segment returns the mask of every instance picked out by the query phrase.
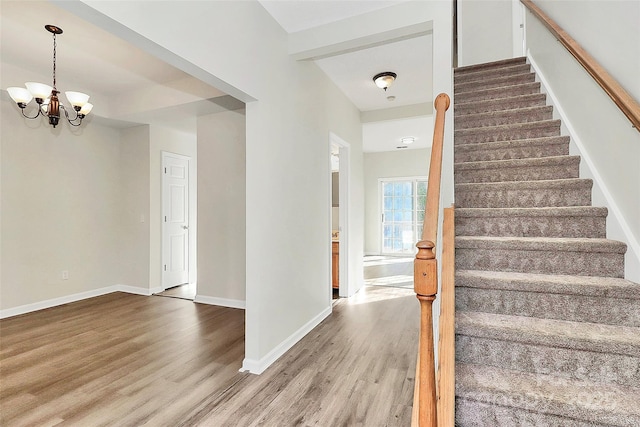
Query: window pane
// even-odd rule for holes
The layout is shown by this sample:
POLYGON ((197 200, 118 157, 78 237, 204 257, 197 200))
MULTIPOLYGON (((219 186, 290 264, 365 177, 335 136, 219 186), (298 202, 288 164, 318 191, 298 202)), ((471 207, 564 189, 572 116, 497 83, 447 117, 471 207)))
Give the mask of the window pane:
POLYGON ((403 183, 401 182, 397 182, 393 184, 394 186, 394 195, 396 196, 400 196, 402 195, 402 191, 403 183))
POLYGON ((384 233, 383 235, 385 239, 393 237, 392 236, 392 232, 393 230, 391 225, 385 225, 384 228, 384 233))
POLYGON ((385 210, 390 209, 392 209, 393 204, 392 206, 393 201, 392 197, 384 197, 384 208, 385 210))
POLYGON ((412 211, 413 209, 413 198, 409 196, 405 196, 407 197, 403 197, 403 209, 406 210, 412 211))
POLYGON ((417 195, 421 196, 425 196, 427 191, 427 182, 425 181, 418 181, 417 184, 417 195))
POLYGON ((426 196, 418 196, 417 199, 417 208, 418 210, 422 210, 424 211, 426 200, 426 196))
POLYGON ((401 197, 395 197, 393 200, 393 209, 400 210, 402 209, 402 201, 403 201, 401 197))
POLYGON ((412 222, 413 212, 409 211, 404 211, 403 214, 403 221, 410 222, 412 222))
POLYGON ((384 196, 392 196, 393 194, 393 184, 391 183, 383 183, 383 192, 384 196))
POLYGON ((401 193, 405 196, 411 196, 412 194, 412 186, 413 188, 412 182, 404 182, 402 183, 403 193, 401 193))

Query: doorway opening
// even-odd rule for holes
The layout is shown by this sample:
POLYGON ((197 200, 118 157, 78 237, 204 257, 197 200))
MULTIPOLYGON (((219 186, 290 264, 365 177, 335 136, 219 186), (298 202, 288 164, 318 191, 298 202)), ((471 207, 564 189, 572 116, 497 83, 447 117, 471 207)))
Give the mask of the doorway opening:
POLYGON ((331 132, 329 144, 330 148, 331 170, 330 202, 331 210, 330 220, 331 242, 331 257, 330 270, 332 298, 347 297, 353 293, 350 287, 349 256, 349 242, 348 238, 349 226, 349 207, 350 171, 349 164, 350 148, 349 144, 331 132))

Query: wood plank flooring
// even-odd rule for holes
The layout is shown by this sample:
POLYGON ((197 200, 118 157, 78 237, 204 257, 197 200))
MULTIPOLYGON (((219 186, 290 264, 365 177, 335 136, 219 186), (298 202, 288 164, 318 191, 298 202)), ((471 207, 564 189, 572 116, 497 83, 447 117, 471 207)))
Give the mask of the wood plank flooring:
POLYGON ((115 293, 0 321, 0 426, 399 426, 410 426, 418 325, 418 303, 410 290, 384 287, 367 287, 354 297, 335 301, 333 314, 260 376, 238 372, 244 355, 244 311, 194 303, 186 300, 115 293))

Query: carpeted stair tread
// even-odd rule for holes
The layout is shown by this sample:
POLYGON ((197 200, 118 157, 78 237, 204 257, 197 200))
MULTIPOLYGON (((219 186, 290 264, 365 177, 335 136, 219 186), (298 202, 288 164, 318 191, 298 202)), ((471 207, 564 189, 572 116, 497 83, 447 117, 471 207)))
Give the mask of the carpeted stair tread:
POLYGON ((554 136, 560 136, 560 120, 545 120, 533 122, 520 123, 462 129, 454 130, 454 145, 460 145, 474 143, 492 142, 514 140, 554 136))
POLYGON ((453 111, 456 118, 465 116, 471 114, 471 115, 524 108, 540 106, 545 106, 546 100, 546 95, 539 93, 532 93, 517 96, 513 96, 505 98, 501 97, 487 100, 479 100, 466 102, 462 102, 456 99, 454 105, 453 111))
POLYGON ((524 72, 526 73, 503 76, 499 75, 487 76, 483 79, 479 81, 478 80, 465 82, 457 82, 454 86, 454 94, 497 87, 503 87, 534 82, 535 80, 535 74, 530 72, 524 72))
POLYGON ((476 114, 470 114, 457 117, 455 123, 455 130, 492 126, 550 120, 552 119, 553 106, 536 106, 506 110, 487 112, 476 114))
POLYGON ((459 310, 532 317, 623 326, 640 327, 640 285, 621 278, 504 272, 473 270, 458 270, 456 274, 456 309, 459 310))
POLYGON ((481 90, 474 90, 466 92, 461 92, 455 95, 454 103, 459 104, 476 101, 491 100, 523 95, 540 93, 540 82, 532 82, 528 83, 492 88, 481 90))
POLYGON ((545 426, 550 425, 568 427, 594 425, 601 425, 633 427, 640 425, 640 389, 632 387, 556 377, 548 375, 525 373, 492 367, 459 363, 456 367, 456 395, 459 401, 456 402, 456 425, 468 425, 478 427, 517 425, 545 426))
POLYGON ((589 237, 604 238, 606 234, 606 223, 607 209, 588 206, 580 207, 548 207, 526 208, 456 208, 456 233, 460 235, 479 236, 506 236, 529 237, 589 237))
POLYGON ((491 69, 502 68, 517 65, 526 64, 526 57, 518 57, 516 58, 512 58, 484 63, 458 67, 454 69, 454 75, 457 77, 461 75, 478 71, 491 69))
POLYGON ((455 206, 463 208, 499 208, 503 207, 512 208, 578 206, 591 206, 591 195, 592 181, 588 179, 561 179, 559 180, 522 181, 507 182, 469 183, 455 184, 455 206))
POLYGON ((624 254, 627 248, 624 243, 606 239, 578 238, 517 237, 469 236, 458 236, 455 240, 456 253, 455 264, 456 269, 484 270, 512 272, 527 272, 531 273, 615 277, 624 277, 624 254))
POLYGON ((517 74, 522 74, 530 72, 531 68, 530 64, 525 63, 519 64, 491 69, 487 69, 473 72, 461 73, 456 74, 455 83, 464 83, 474 81, 480 81, 494 77, 514 75, 517 74))
POLYGON ((585 238, 559 238, 525 237, 465 236, 457 236, 455 239, 456 245, 456 249, 460 248, 499 249, 511 249, 535 251, 575 251, 595 253, 613 253, 624 254, 626 251, 626 244, 618 241, 607 239, 585 238))
POLYGON ((456 163, 454 166, 456 183, 485 182, 527 181, 578 178, 579 170, 580 156, 556 156, 549 157, 526 159, 495 160, 487 161, 456 163))
POLYGON ((569 144, 570 138, 567 136, 554 136, 520 140, 489 142, 471 144, 457 145, 454 154, 456 163, 476 161, 506 160, 539 157, 553 157, 569 154, 569 144))
POLYGON ((456 315, 455 325, 457 334, 538 345, 548 347, 567 348, 604 353, 640 357, 640 328, 635 327, 608 325, 594 323, 570 321, 467 311, 458 311, 456 315))
POLYGON ((585 216, 606 217, 608 212, 607 208, 603 207, 583 206, 577 207, 548 207, 526 208, 457 208, 455 212, 456 218, 471 217, 488 217, 503 216, 507 217, 516 216, 527 216, 534 217, 545 216, 574 217, 585 216))

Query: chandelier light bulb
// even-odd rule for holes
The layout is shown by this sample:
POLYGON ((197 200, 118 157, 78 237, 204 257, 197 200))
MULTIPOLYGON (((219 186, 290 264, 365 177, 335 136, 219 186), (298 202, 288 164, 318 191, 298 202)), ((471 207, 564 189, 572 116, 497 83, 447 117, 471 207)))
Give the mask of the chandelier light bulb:
POLYGON ((27 89, 18 87, 9 87, 7 90, 12 99, 19 105, 22 104, 26 105, 31 101, 33 97, 31 93, 27 89))
POLYGON ((40 83, 36 82, 26 82, 25 85, 27 89, 33 96, 36 100, 40 99, 43 100, 50 96, 53 89, 52 87, 45 84, 40 83))

